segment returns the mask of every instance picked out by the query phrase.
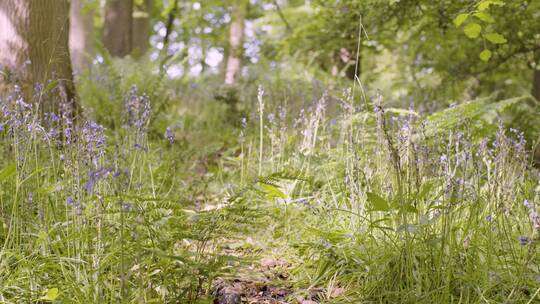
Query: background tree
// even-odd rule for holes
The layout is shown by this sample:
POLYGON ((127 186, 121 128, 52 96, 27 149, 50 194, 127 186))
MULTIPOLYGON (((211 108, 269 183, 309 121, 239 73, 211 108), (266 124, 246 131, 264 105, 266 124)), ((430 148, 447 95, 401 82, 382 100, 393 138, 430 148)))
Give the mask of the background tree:
POLYGON ((232 86, 236 85, 241 69, 243 53, 244 25, 248 2, 242 0, 240 1, 235 1, 232 7, 231 18, 231 22, 229 32, 229 37, 228 54, 226 63, 225 78, 225 84, 232 86))
POLYGON ((136 2, 135 9, 133 14, 132 39, 133 47, 133 51, 134 55, 138 57, 144 54, 148 49, 150 41, 149 42, 151 27, 151 20, 150 15, 152 8, 152 0, 143 0, 136 2))
MULTIPOLYGON (((72 99, 75 95, 68 43, 69 31, 69 1, 65 0, 50 1, 46 0, 5 0, 0 3, 0 50, 0 63, 4 68, 2 75, 3 79, 9 81, 14 80, 20 82, 27 97, 32 96, 33 89, 36 84, 44 84, 50 80, 56 80, 65 88, 68 98, 72 99)), ((53 111, 57 105, 55 99, 37 99, 43 102, 40 106, 41 111, 53 111)))
POLYGON ((535 100, 540 101, 540 52, 536 52, 534 58, 535 59, 533 67, 533 78, 532 91, 532 95, 537 99, 535 100))
MULTIPOLYGON (((323 1, 311 1, 309 7, 305 2, 291 1, 282 11, 294 30, 288 35, 282 26, 281 32, 284 38, 276 41, 276 35, 265 44, 265 53, 271 55, 274 48, 277 60, 283 60, 289 56, 309 65, 313 63, 328 74, 353 75, 350 70, 357 55, 361 58, 360 70, 371 72, 362 74, 362 80, 392 93, 387 97, 401 99, 408 104, 412 98, 425 106, 432 102, 440 106, 454 101, 467 99, 491 92, 499 92, 509 96, 529 91, 538 96, 537 82, 538 50, 540 46, 540 23, 536 22, 540 9, 538 1, 513 1, 491 0, 468 1, 464 0, 418 1, 369 0, 323 1), (361 38, 360 54, 356 54, 356 44, 359 38, 358 24, 361 20, 365 31, 361 38), (460 15, 463 19, 457 27, 455 21, 460 15), (506 18, 507 14, 512 14, 516 18, 506 18)), ((281 21, 274 15, 272 24, 275 28, 281 21)), ((266 14, 263 24, 267 25, 270 15, 266 14)))
POLYGON ((72 0, 70 10, 70 26, 69 45, 73 68, 76 74, 82 73, 91 63, 94 52, 94 20, 96 9, 96 3, 79 0, 72 0))
MULTIPOLYGON (((396 3, 393 10, 396 16, 408 31, 402 36, 415 43, 404 53, 409 61, 422 57, 415 66, 417 71, 428 67, 433 68, 440 78, 459 83, 468 82, 469 91, 476 95, 488 92, 501 91, 509 96, 526 91, 530 91, 533 74, 530 68, 537 65, 534 54, 540 50, 540 23, 536 22, 540 8, 540 3, 523 1, 480 0, 473 3, 466 1, 420 1, 418 5, 408 5, 404 3, 396 3), (506 18, 510 14, 515 18, 506 18), (411 20, 417 20, 414 24, 411 20)), ((440 87, 446 85, 441 82, 440 87)))
POLYGON ((133 40, 132 38, 133 32, 132 28, 133 24, 133 0, 107 0, 105 7, 104 22, 103 44, 112 57, 123 57, 131 53, 133 45, 133 40))

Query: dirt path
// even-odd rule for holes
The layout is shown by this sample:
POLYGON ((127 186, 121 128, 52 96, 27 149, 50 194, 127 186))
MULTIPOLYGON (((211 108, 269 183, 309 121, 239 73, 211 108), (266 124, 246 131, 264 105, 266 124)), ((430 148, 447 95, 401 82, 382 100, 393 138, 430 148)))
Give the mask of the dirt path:
POLYGON ((295 288, 290 279, 291 264, 283 260, 268 258, 262 258, 254 268, 250 270, 254 274, 252 279, 242 279, 236 278, 227 280, 223 279, 218 280, 215 290, 216 297, 213 304, 317 304, 322 303, 326 300, 340 296, 344 293, 344 289, 340 288, 336 288, 329 290, 323 288, 301 289, 295 288))

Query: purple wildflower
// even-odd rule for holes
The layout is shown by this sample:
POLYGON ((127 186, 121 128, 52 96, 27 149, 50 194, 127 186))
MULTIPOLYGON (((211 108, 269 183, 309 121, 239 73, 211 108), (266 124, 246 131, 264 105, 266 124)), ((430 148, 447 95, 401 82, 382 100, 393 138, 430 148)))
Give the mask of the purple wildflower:
POLYGON ((33 202, 33 192, 30 192, 28 197, 27 202, 28 206, 31 206, 33 202))
POLYGON ((175 135, 171 128, 172 127, 167 127, 165 133, 165 138, 172 144, 174 143, 175 139, 175 135))
POLYGON ((129 176, 129 171, 126 169, 120 169, 116 171, 113 174, 113 178, 117 178, 121 176, 121 175, 128 176, 129 176))
POLYGON ((69 196, 65 198, 67 199, 65 200, 67 205, 73 206, 75 202, 76 201, 72 198, 74 197, 69 196))
POLYGON ((85 191, 86 189, 87 193, 92 193, 96 184, 97 183, 111 172, 111 170, 107 168, 101 168, 99 169, 91 172, 90 171, 88 180, 85 186, 85 191))
POLYGON ((91 160, 94 165, 97 166, 98 159, 105 154, 105 147, 106 141, 104 133, 104 127, 92 121, 86 121, 83 127, 82 131, 82 135, 84 142, 85 146, 85 150, 88 156, 91 160))
POLYGON ((520 245, 524 246, 530 243, 530 240, 528 236, 520 236, 519 239, 520 245))
POLYGON ((149 152, 148 151, 147 147, 144 146, 140 144, 136 143, 135 145, 134 143, 134 148, 138 149, 145 152, 149 152))
POLYGON ((439 159, 442 164, 443 162, 443 164, 447 162, 448 160, 448 158, 446 154, 442 154, 444 155, 441 155, 439 159))
POLYGON ((82 214, 83 207, 80 202, 80 201, 74 199, 73 197, 69 196, 67 196, 65 201, 67 206, 73 207, 76 211, 77 214, 80 215, 82 214))
POLYGON ((530 202, 528 200, 524 200, 523 205, 528 209, 533 209, 534 207, 534 205, 530 202))
POLYGON ((18 98, 20 99, 17 99, 16 104, 18 106, 21 108, 25 108, 28 109, 32 108, 32 104, 25 103, 23 99, 22 98, 18 98))
POLYGON ((123 204, 122 202, 122 207, 123 211, 128 212, 132 211, 133 207, 133 205, 129 202, 124 202, 123 204))
POLYGON ((129 93, 124 100, 124 107, 126 118, 126 122, 125 122, 128 127, 135 127, 139 132, 144 133, 149 121, 151 108, 150 107, 150 101, 147 95, 139 95, 137 87, 134 84, 131 88, 129 93))
POLYGON ((63 133, 65 142, 68 145, 72 143, 73 127, 73 103, 71 102, 62 102, 60 105, 60 109, 62 124, 63 133))

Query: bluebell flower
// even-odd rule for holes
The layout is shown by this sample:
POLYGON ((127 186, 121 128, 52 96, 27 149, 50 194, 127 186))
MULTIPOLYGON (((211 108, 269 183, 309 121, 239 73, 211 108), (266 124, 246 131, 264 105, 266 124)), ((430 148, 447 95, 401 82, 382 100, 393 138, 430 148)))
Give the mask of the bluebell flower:
POLYGON ((150 101, 147 95, 139 95, 138 92, 137 86, 133 85, 130 90, 129 94, 125 97, 124 102, 125 119, 125 123, 127 127, 134 127, 137 129, 138 135, 144 135, 147 126, 149 121, 151 109, 150 105, 150 101))
POLYGON ((87 193, 93 193, 94 188, 97 183, 111 172, 111 169, 105 168, 101 168, 96 170, 89 173, 89 177, 85 185, 85 189, 87 193))
POLYGON ((520 245, 524 246, 530 243, 530 240, 528 236, 520 236, 519 239, 520 245))
POLYGON ((172 144, 173 144, 175 140, 175 136, 174 133, 170 127, 167 127, 165 132, 165 136, 168 141, 172 144))
POLYGON ((92 162, 96 167, 98 164, 98 159, 105 154, 105 148, 106 140, 104 132, 104 127, 92 121, 86 121, 83 127, 82 131, 82 135, 85 146, 85 151, 92 162))
POLYGON ((74 197, 68 196, 65 201, 67 205, 73 206, 75 201, 73 198, 74 197))
POLYGON ((135 145, 134 143, 134 148, 141 150, 145 152, 148 152, 148 149, 144 146, 140 144, 136 143, 135 145))
POLYGON ((122 209, 127 212, 128 212, 132 211, 133 205, 129 202, 126 202, 122 203, 122 209))

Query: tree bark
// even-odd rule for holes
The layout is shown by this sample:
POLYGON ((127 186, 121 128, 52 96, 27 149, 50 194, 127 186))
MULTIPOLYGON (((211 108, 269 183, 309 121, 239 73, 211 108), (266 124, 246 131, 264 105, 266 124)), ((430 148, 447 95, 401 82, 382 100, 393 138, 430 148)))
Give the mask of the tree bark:
POLYGON ((123 57, 131 53, 133 44, 132 38, 133 14, 133 0, 107 0, 105 8, 105 15, 103 41, 105 47, 113 57, 123 57))
POLYGON ((75 74, 80 74, 90 66, 94 52, 93 44, 94 40, 93 24, 94 20, 95 10, 91 7, 84 5, 84 0, 71 0, 70 17, 70 25, 69 46, 72 63, 75 74))
MULTIPOLYGON (((21 85, 25 96, 30 102, 35 84, 44 84, 51 80, 55 80, 65 88, 66 97, 71 100, 75 95, 68 42, 69 38, 69 0, 1 0, 0 5, 0 64, 5 73, 0 73, 0 79, 7 83, 15 82, 21 85)), ((59 98, 35 98, 34 103, 39 102, 39 111, 56 111, 59 102, 59 98)))
POLYGON ((540 101, 540 69, 536 68, 535 70, 534 68, 533 75, 532 92, 533 98, 534 96, 539 103, 540 101))
POLYGON ((133 45, 133 52, 134 56, 139 57, 143 55, 148 50, 151 25, 150 22, 149 13, 151 9, 151 0, 145 0, 142 6, 137 9, 133 15, 132 41, 133 45))
POLYGON ((243 53, 244 23, 248 2, 242 1, 236 1, 233 6, 232 17, 229 33, 229 46, 228 55, 225 73, 225 84, 231 86, 235 86, 237 83, 241 69, 243 53))

